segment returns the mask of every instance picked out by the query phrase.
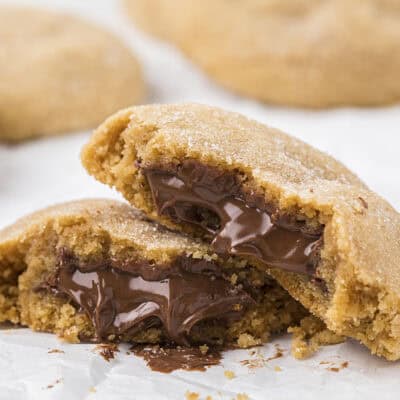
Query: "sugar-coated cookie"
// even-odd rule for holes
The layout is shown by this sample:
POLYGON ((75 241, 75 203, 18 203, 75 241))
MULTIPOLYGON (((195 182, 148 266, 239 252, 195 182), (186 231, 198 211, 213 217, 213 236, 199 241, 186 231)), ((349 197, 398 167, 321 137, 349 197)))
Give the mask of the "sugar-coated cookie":
POLYGON ((374 193, 343 165, 329 156, 294 138, 237 114, 202 105, 189 104, 185 105, 151 105, 125 109, 111 117, 97 129, 83 151, 82 157, 84 165, 90 174, 120 191, 129 202, 152 218, 171 228, 179 229, 208 241, 219 256, 236 256, 269 273, 311 312, 323 320, 333 332, 358 339, 374 353, 392 360, 400 359, 400 216, 386 201, 374 193))
POLYGON ((109 114, 121 108, 140 102, 144 92, 144 86, 139 65, 129 49, 116 37, 102 28, 71 15, 32 8, 25 8, 0 5, 0 140, 17 141, 36 136, 57 134, 94 127, 109 114))
POLYGON ((364 106, 379 105, 400 101, 400 0, 200 0, 125 0, 126 10, 139 27, 175 44, 212 77, 226 87, 235 91, 270 103, 317 108, 335 106, 358 105, 364 106))

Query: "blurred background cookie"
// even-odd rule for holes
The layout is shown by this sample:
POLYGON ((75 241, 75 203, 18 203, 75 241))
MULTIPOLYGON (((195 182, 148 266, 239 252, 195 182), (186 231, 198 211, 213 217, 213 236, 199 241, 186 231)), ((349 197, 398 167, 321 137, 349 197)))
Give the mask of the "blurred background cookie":
POLYGON ((242 94, 272 103, 317 108, 350 105, 378 105, 396 102, 400 99, 400 0, 237 0, 124 0, 127 12, 142 29, 174 43, 209 74, 226 87, 242 94))
POLYGON ((77 130, 91 128, 115 110, 140 101, 145 93, 139 65, 129 49, 117 37, 101 28, 70 15, 30 8, 24 8, 1 5, 0 10, 0 140, 16 141, 40 135, 52 135, 77 130))

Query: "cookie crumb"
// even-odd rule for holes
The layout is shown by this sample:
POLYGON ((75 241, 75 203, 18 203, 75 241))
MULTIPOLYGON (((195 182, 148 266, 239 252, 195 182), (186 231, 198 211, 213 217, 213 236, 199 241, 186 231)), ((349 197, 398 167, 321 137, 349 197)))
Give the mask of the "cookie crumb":
POLYGON ((92 387, 89 388, 89 392, 92 393, 96 393, 97 392, 96 388, 92 386, 92 387))
POLYGON ((205 400, 213 400, 212 396, 208 395, 205 400))
POLYGON ((230 281, 232 285, 236 285, 238 279, 238 275, 235 273, 233 273, 230 278, 230 281))
POLYGON ((236 376, 234 372, 230 370, 226 370, 224 371, 224 375, 227 379, 231 380, 235 378, 236 376))
POLYGON ((275 366, 274 369, 276 372, 281 372, 282 370, 282 368, 278 366, 275 366))
POLYGON ((187 400, 199 400, 199 394, 195 392, 191 392, 187 391, 185 395, 186 399, 187 400))
POLYGON ((244 333, 240 335, 237 341, 238 346, 241 348, 246 348, 256 346, 261 344, 261 340, 259 339, 255 339, 252 335, 245 333, 244 333))
POLYGON ((247 394, 243 393, 239 393, 238 395, 237 393, 236 400, 249 400, 249 396, 247 394))
POLYGON ((302 319, 299 326, 291 327, 288 328, 288 332, 293 334, 291 350, 292 356, 297 359, 304 359, 309 357, 315 353, 322 345, 331 345, 341 343, 345 341, 344 337, 336 334, 328 329, 322 321, 313 316, 309 316, 302 319))

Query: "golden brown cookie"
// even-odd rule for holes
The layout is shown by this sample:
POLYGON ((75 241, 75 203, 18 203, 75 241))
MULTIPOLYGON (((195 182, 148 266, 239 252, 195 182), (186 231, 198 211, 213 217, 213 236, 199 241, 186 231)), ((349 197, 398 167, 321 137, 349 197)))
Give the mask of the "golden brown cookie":
POLYGON ((334 106, 355 105, 369 106, 398 102, 400 97, 400 2, 395 0, 240 0, 125 0, 126 10, 138 26, 149 32, 174 43, 197 64, 224 86, 237 92, 263 101, 277 104, 318 108, 334 106))
POLYGON ((400 216, 386 201, 371 191, 353 174, 340 163, 327 155, 296 139, 237 114, 202 105, 154 105, 129 108, 114 115, 97 129, 82 154, 83 163, 90 174, 120 191, 132 204, 163 224, 206 239, 217 254, 245 258, 250 264, 270 273, 296 299, 337 333, 358 339, 374 353, 392 360, 400 359, 400 216))
POLYGON ((296 324, 308 312, 265 273, 236 258, 222 259, 212 252, 207 245, 182 234, 172 232, 147 220, 128 205, 109 200, 83 200, 57 205, 28 216, 0 232, 0 320, 23 324, 36 330, 54 332, 69 341, 120 341, 154 343, 174 343, 180 345, 208 344, 215 345, 226 344, 247 347, 266 341, 271 333, 283 331, 291 324, 296 324))
POLYGON ((51 135, 95 127, 109 114, 129 105, 138 103, 143 98, 144 88, 139 65, 129 49, 116 37, 102 28, 74 16, 37 9, 0 5, 0 140, 17 141, 40 135, 51 135))

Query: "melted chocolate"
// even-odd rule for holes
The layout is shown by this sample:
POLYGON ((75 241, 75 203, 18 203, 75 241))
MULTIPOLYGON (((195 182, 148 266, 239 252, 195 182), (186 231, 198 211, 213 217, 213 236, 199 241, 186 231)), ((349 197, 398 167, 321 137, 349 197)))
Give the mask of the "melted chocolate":
POLYGON ((209 367, 219 365, 222 357, 221 353, 217 350, 213 349, 205 354, 202 353, 199 348, 195 347, 194 348, 182 347, 173 348, 167 347, 160 348, 159 346, 136 346, 131 349, 134 354, 143 358, 151 369, 158 372, 169 373, 175 370, 200 371, 204 371, 209 367))
POLYGON ((212 263, 184 258, 177 259, 175 264, 165 267, 151 266, 145 263, 131 263, 122 270, 104 263, 100 265, 80 266, 78 261, 69 254, 64 252, 56 272, 40 287, 50 289, 57 294, 65 294, 89 316, 96 330, 97 340, 104 340, 111 336, 133 335, 140 330, 156 326, 161 326, 168 340, 180 345, 189 345, 188 337, 192 328, 198 323, 205 320, 216 319, 222 322, 229 323, 241 318, 249 305, 255 304, 253 299, 244 289, 232 286, 229 282, 212 272, 219 267, 212 263))
POLYGON ((144 174, 150 186, 153 198, 160 215, 165 215, 177 222, 186 222, 199 227, 211 235, 213 248, 220 254, 249 255, 255 257, 269 266, 314 276, 322 240, 322 232, 309 229, 305 224, 287 216, 281 216, 259 196, 244 193, 240 184, 233 174, 225 173, 213 168, 204 166, 195 161, 187 160, 173 172, 157 169, 143 169, 144 174))

